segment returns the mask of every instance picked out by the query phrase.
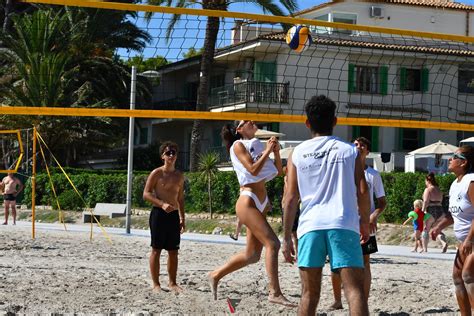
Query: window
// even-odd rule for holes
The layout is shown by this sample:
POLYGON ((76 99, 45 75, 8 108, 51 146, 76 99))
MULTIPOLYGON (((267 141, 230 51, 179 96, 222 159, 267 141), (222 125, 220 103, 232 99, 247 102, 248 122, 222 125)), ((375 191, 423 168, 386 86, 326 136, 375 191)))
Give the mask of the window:
MULTIPOLYGON (((320 21, 333 22, 351 24, 357 24, 357 14, 345 13, 339 13, 335 12, 319 16, 314 18, 314 20, 320 21)), ((332 28, 320 26, 311 26, 310 31, 319 34, 329 34, 333 33, 346 34, 352 35, 354 31, 350 30, 342 29, 337 29, 333 30, 332 28)))
POLYGON ((365 126, 353 126, 352 131, 352 139, 354 140, 359 137, 364 137, 371 141, 371 147, 370 151, 373 152, 378 152, 379 150, 379 127, 365 126))
POLYGON ((356 72, 355 91, 357 92, 374 93, 378 93, 378 67, 356 66, 355 70, 356 72))
POLYGON ((256 61, 254 67, 254 79, 255 81, 264 82, 276 82, 276 63, 274 62, 270 62, 256 61))
POLYGON ((459 69, 458 74, 458 92, 461 93, 474 93, 474 70, 468 69, 459 69))
POLYGON ((388 66, 362 66, 350 64, 348 78, 349 76, 349 92, 377 94, 387 94, 388 72, 388 66))
POLYGON ((405 91, 415 91, 426 92, 428 89, 428 69, 425 68, 421 69, 417 69, 401 67, 400 70, 400 90, 405 91))
MULTIPOLYGON (((342 23, 351 24, 357 24, 357 16, 356 14, 344 13, 333 13, 332 16, 332 22, 342 23)), ((333 31, 336 33, 345 34, 349 34, 349 35, 353 34, 353 30, 341 29, 337 29, 333 31)))
POLYGON ((425 140, 425 130, 421 129, 417 129, 401 128, 399 131, 399 149, 402 150, 412 151, 424 146, 425 140))
MULTIPOLYGON (((322 26, 310 26, 310 31, 317 34, 326 34, 330 33, 330 28, 322 26)), ((319 16, 314 18, 314 20, 321 21, 329 22, 330 21, 330 17, 329 14, 324 14, 326 15, 319 16)))

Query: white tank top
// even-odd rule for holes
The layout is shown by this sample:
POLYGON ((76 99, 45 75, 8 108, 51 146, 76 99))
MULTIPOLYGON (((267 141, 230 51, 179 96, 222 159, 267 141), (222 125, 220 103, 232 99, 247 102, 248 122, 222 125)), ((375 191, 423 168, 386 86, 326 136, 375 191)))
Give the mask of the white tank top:
POLYGON ((460 241, 464 241, 468 234, 471 227, 472 220, 474 219, 474 208, 473 201, 470 202, 468 196, 468 190, 470 183, 474 181, 474 173, 465 174, 459 183, 456 179, 451 185, 449 193, 449 210, 454 220, 454 231, 456 238, 460 241))
POLYGON ((299 239, 306 233, 315 230, 336 229, 346 229, 359 233, 359 217, 354 173, 355 169, 355 162, 358 152, 354 145, 345 142, 334 136, 323 136, 313 138, 302 143, 295 148, 292 155, 292 160, 296 168, 298 187, 302 205, 297 233, 299 239))
POLYGON ((249 140, 238 140, 234 142, 230 149, 230 157, 240 185, 242 186, 247 184, 256 183, 264 180, 267 182, 273 179, 278 173, 278 172, 273 162, 268 158, 267 159, 264 164, 258 175, 254 176, 245 168, 236 155, 234 151, 234 146, 239 142, 243 144, 247 151, 250 155, 254 164, 261 157, 264 150, 264 147, 260 140, 254 138, 249 140))

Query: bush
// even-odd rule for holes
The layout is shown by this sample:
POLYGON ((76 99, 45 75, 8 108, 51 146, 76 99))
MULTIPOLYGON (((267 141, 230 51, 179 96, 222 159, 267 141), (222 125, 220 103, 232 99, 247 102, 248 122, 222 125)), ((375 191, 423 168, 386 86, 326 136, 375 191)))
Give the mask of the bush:
MULTIPOLYGON (((425 173, 392 173, 381 173, 386 194, 387 206, 381 216, 381 220, 390 223, 402 223, 407 217, 408 212, 413 209, 413 201, 417 199, 422 199, 422 195, 425 188, 425 173)), ((436 179, 440 187, 444 194, 448 194, 450 185, 454 181, 455 176, 451 174, 445 175, 437 175, 436 179)))
MULTIPOLYGON (((381 173, 386 193, 387 207, 381 216, 381 221, 392 223, 400 223, 405 220, 408 212, 412 210, 414 199, 421 199, 425 186, 424 181, 426 174, 422 173, 381 173)), ((85 201, 87 207, 94 207, 96 203, 125 203, 127 178, 125 171, 102 171, 97 173, 87 170, 82 173, 75 169, 71 169, 70 177, 85 201)), ((234 172, 218 172, 211 186, 213 197, 212 206, 215 213, 235 214, 235 204, 239 196, 239 185, 234 172)), ((207 183, 199 173, 185 173, 185 212, 208 212, 207 183)), ((84 207, 82 200, 78 197, 63 174, 56 172, 51 176, 61 204, 61 208, 68 210, 76 210, 84 207)), ((269 198, 273 208, 272 215, 281 215, 281 203, 283 188, 283 177, 277 177, 266 184, 269 198)), ((55 206, 54 198, 47 173, 39 173, 37 177, 37 203, 55 206)), ((144 201, 142 196, 148 173, 136 172, 134 175, 132 191, 132 202, 134 207, 152 207, 149 203, 144 201)), ((456 177, 450 174, 436 177, 442 191, 447 194, 450 186, 456 177)), ((31 184, 29 180, 26 184, 23 202, 31 206, 31 184)))

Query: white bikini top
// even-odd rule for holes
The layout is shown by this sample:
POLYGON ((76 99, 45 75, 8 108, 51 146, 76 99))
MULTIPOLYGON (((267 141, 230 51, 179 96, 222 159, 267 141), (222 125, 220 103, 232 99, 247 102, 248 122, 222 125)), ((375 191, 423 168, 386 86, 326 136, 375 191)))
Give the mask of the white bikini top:
POLYGON ((254 176, 246 169, 235 154, 234 149, 235 144, 239 142, 243 144, 246 149, 249 153, 254 163, 261 157, 264 150, 264 147, 260 140, 254 138, 249 140, 238 140, 234 142, 230 149, 230 157, 240 185, 242 186, 247 184, 256 183, 264 180, 267 182, 273 179, 278 173, 278 172, 274 164, 268 157, 258 175, 254 176))

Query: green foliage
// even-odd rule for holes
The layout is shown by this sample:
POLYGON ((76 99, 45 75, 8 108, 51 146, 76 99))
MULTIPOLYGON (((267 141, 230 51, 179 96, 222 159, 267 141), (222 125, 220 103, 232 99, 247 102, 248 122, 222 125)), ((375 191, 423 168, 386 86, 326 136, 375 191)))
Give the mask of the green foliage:
POLYGON ((185 52, 182 54, 184 58, 190 58, 196 56, 201 55, 203 50, 203 47, 197 50, 193 47, 192 47, 186 52, 185 52))
MULTIPOLYGON (((382 173, 382 178, 386 194, 387 206, 381 216, 381 220, 390 223, 402 223, 407 217, 409 211, 413 210, 413 201, 417 199, 422 199, 422 195, 425 188, 425 173, 382 173)), ((448 194, 450 185, 454 181, 455 177, 451 174, 445 175, 437 175, 436 179, 440 187, 444 194, 448 194)))
MULTIPOLYGON (((58 202, 62 209, 74 211, 82 211, 84 205, 80 197, 76 193, 76 192, 69 190, 67 190, 63 192, 58 196, 58 202)), ((53 209, 57 209, 57 204, 53 202, 53 209)))
POLYGON ((148 70, 157 70, 161 67, 169 63, 165 57, 159 56, 149 58, 145 58, 145 57, 141 55, 139 56, 135 56, 128 59, 125 63, 128 67, 135 66, 137 67, 137 73, 141 73, 148 70))
MULTIPOLYGON (((151 40, 151 36, 129 21, 127 17, 136 13, 108 10, 101 10, 67 7, 60 9, 45 7, 32 13, 13 16, 13 24, 10 31, 0 33, 0 40, 4 49, 0 51, 0 75, 0 103, 12 106, 83 107, 109 107, 128 108, 128 103, 130 76, 129 70, 120 61, 113 59, 113 53, 119 48, 141 51, 151 40)), ((1 116, 0 124, 8 129, 21 129, 36 126, 50 148, 61 161, 72 162, 73 157, 88 154, 95 148, 111 148, 123 138, 124 134, 120 126, 122 121, 109 118, 87 117, 1 116)), ((151 94, 151 85, 146 79, 140 78, 137 82, 137 100, 143 104, 150 104, 151 94)))
MULTIPOLYGON (((81 169, 67 169, 70 171, 69 176, 82 197, 82 200, 74 190, 65 176, 61 173, 57 173, 53 170, 51 178, 55 188, 61 208, 65 210, 79 210, 85 207, 94 207, 96 203, 125 203, 126 197, 126 192, 127 176, 125 171, 113 171, 108 173, 103 171, 97 175, 88 170, 83 173, 77 171, 81 169)), ((36 179, 36 198, 37 204, 50 205, 57 209, 56 203, 48 175, 45 173, 39 173, 36 179)), ((144 201, 142 197, 146 179, 148 174, 140 173, 134 173, 132 192, 132 202, 135 207, 148 207, 151 205, 144 201)), ((28 182, 25 187, 25 193, 22 203, 31 206, 31 182, 28 182)))
MULTIPOLYGON (((68 173, 85 201, 87 207, 94 207, 96 203, 125 203, 127 177, 125 171, 101 170, 103 171, 72 169, 68 169, 68 173)), ((408 212, 412 210, 414 200, 421 199, 425 186, 424 181, 426 174, 422 173, 381 173, 386 193, 387 207, 380 217, 382 221, 392 223, 400 223, 405 220, 408 212)), ((211 202, 214 213, 229 214, 235 214, 235 204, 239 196, 239 185, 234 172, 217 172, 211 182, 212 198, 211 202)), ((185 174, 185 212, 207 212, 209 208, 208 187, 208 180, 200 172, 185 174)), ((57 193, 60 198, 61 208, 65 210, 75 210, 84 207, 71 187, 64 175, 54 170, 52 177, 57 193)), ((266 184, 268 195, 273 207, 272 215, 277 216, 281 214, 281 201, 283 189, 283 177, 277 177, 266 184)), ((37 177, 37 204, 51 205, 55 208, 55 203, 47 174, 41 172, 37 177)), ((134 172, 132 202, 135 207, 149 208, 150 204, 144 201, 142 196, 148 172, 134 172)), ((435 176, 442 191, 447 194, 451 184, 455 179, 453 174, 435 176)), ((31 181, 26 182, 24 198, 22 203, 31 205, 31 181)))

